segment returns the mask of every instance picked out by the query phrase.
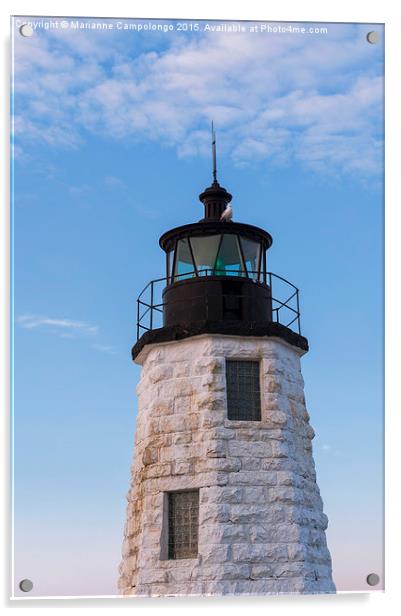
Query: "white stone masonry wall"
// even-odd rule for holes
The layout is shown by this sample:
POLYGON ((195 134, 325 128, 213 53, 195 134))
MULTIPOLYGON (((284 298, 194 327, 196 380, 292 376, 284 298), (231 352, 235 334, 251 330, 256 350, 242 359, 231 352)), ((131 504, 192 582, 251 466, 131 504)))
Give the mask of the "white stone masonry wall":
POLYGON ((131 487, 128 494, 127 518, 119 583, 121 594, 147 596, 294 593, 335 593, 331 573, 331 560, 325 537, 327 522, 316 480, 311 441, 314 435, 306 408, 300 364, 301 351, 277 338, 246 338, 217 335, 203 335, 187 339, 145 347, 138 358, 143 367, 138 388, 138 411, 131 487), (163 553, 166 532, 162 493, 187 488, 200 488, 199 531, 199 553, 197 558, 168 560, 163 553), (225 358, 261 360, 262 421, 231 421, 227 419, 225 377, 225 358))

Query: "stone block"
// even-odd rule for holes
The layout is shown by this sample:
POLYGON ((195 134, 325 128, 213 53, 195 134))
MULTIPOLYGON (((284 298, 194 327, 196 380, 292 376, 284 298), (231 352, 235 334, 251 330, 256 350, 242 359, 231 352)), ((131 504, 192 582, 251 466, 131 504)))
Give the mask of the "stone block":
POLYGON ((280 411, 286 413, 286 415, 291 416, 291 404, 290 400, 286 394, 275 393, 269 392, 265 392, 263 397, 267 412, 268 417, 271 411, 280 411))
POLYGON ((160 431, 164 433, 180 432, 185 431, 185 415, 183 414, 181 415, 176 414, 166 417, 162 417, 160 420, 160 431))
POLYGON ((171 566, 167 571, 167 576, 169 585, 171 591, 175 583, 180 583, 184 582, 188 583, 192 579, 195 573, 195 580, 197 576, 196 573, 198 569, 198 558, 193 559, 180 559, 179 564, 181 566, 174 566, 177 564, 177 560, 173 565, 171 560, 170 562, 171 566))
MULTIPOLYGON (((131 543, 128 538, 129 533, 128 530, 128 525, 126 524, 125 538, 124 538, 122 546, 122 555, 125 560, 124 561, 125 563, 127 559, 132 553, 132 547, 131 543)), ((129 571, 129 565, 125 565, 129 571)))
POLYGON ((288 558, 287 547, 284 543, 268 544, 269 543, 252 545, 246 544, 235 544, 232 546, 233 554, 233 561, 238 562, 254 563, 263 562, 277 562, 285 560, 288 558))
POLYGON ((306 426, 305 427, 305 435, 307 438, 312 440, 315 436, 315 432, 312 426, 308 425, 306 426))
POLYGON ((231 486, 209 486, 201 489, 201 503, 205 502, 216 503, 239 503, 242 501, 243 489, 239 487, 231 486))
POLYGON ((143 438, 150 438, 156 436, 163 435, 165 431, 161 429, 161 421, 168 418, 162 417, 150 417, 144 425, 143 438))
POLYGON ((186 475, 190 474, 191 470, 191 464, 187 462, 175 462, 173 466, 173 473, 176 475, 186 475))
POLYGON ((192 431, 189 431, 185 432, 181 432, 172 436, 172 444, 175 445, 188 444, 192 442, 192 431))
POLYGON ((275 472, 265 471, 244 471, 242 470, 237 473, 229 474, 229 484, 236 485, 252 485, 256 486, 263 485, 275 485, 276 481, 276 476, 275 472))
POLYGON ((199 413, 197 412, 191 412, 191 413, 187 415, 184 419, 184 424, 185 430, 189 430, 192 431, 193 435, 199 428, 200 423, 201 419, 199 413))
POLYGON ((309 422, 310 420, 310 416, 306 408, 304 406, 302 409, 302 417, 305 422, 309 422))
POLYGON ((230 557, 231 548, 229 544, 206 544, 199 547, 200 559, 201 563, 206 565, 218 563, 222 563, 228 561, 230 557))
POLYGON ((194 386, 190 378, 183 378, 179 379, 173 379, 166 381, 161 382, 159 392, 160 392, 160 396, 172 401, 176 398, 182 396, 190 396, 195 392, 194 386))
POLYGON ((272 450, 271 457, 276 458, 285 458, 289 457, 290 453, 289 446, 287 442, 276 441, 272 441, 271 444, 272 450))
POLYGON ((199 458, 196 460, 195 467, 195 472, 216 471, 224 471, 232 473, 237 473, 241 468, 241 463, 239 458, 206 458, 205 459, 199 458))
POLYGON ((283 387, 282 382, 280 378, 276 376, 276 377, 271 376, 265 380, 265 390, 270 393, 281 393, 283 387))
POLYGON ((275 440, 282 441, 291 440, 291 436, 285 426, 280 427, 276 424, 274 424, 270 421, 269 416, 266 416, 265 421, 263 421, 263 429, 260 430, 259 436, 259 440, 266 442, 270 442, 275 440))
MULTIPOLYGON (((235 440, 241 442, 250 442, 254 443, 260 440, 260 435, 262 431, 261 425, 262 424, 258 422, 255 429, 255 422, 236 421, 232 420, 226 420, 224 426, 228 428, 235 433, 235 440), (246 423, 250 427, 243 428, 246 423)), ((243 455, 249 455, 249 451, 243 455)))
MULTIPOLYGON (((160 525, 151 524, 147 524, 143 526, 143 530, 141 534, 141 550, 148 548, 152 549, 159 548, 160 544, 161 529, 160 525)), ((139 559, 141 559, 140 551, 138 551, 139 559)))
MULTIPOLYGON (((243 493, 243 502, 248 503, 258 504, 263 503, 267 501, 267 492, 264 486, 257 486, 255 487, 251 486, 247 486, 242 489, 243 493)), ((274 477, 271 478, 274 480, 274 477)))
POLYGON ((277 470, 277 483, 279 486, 283 486, 300 487, 301 479, 296 473, 289 471, 281 470, 277 470))
POLYGON ((166 583, 168 580, 167 572, 166 572, 157 568, 158 569, 141 570, 140 577, 140 584, 145 584, 166 583))
POLYGON ((150 446, 146 447, 142 455, 142 461, 145 466, 146 466, 157 463, 158 461, 158 450, 153 447, 150 446))
POLYGON ((152 368, 148 373, 148 378, 150 382, 154 384, 164 380, 171 379, 173 375, 173 370, 171 365, 166 364, 162 365, 159 365, 152 368))
POLYGON ((261 578, 274 578, 275 576, 276 567, 277 567, 276 563, 269 562, 262 564, 252 565, 251 570, 250 577, 253 581, 261 578))
POLYGON ((215 381, 213 374, 207 373, 202 376, 200 376, 197 384, 198 386, 213 389, 213 385, 215 381))
POLYGON ((289 543, 288 548, 288 553, 289 561, 306 561, 308 553, 307 547, 303 544, 297 543, 289 543))
POLYGON ((192 411, 192 406, 193 396, 182 396, 176 397, 173 401, 172 406, 174 414, 188 414, 192 411))
POLYGON ((174 364, 173 368, 173 372, 174 378, 178 378, 187 377, 190 375, 191 371, 191 365, 186 362, 178 362, 174 364))
POLYGON ((168 463, 158 463, 144 468, 143 475, 145 479, 150 479, 159 477, 163 477, 167 476, 171 474, 171 465, 168 463))
POLYGON ((134 516, 127 521, 126 526, 126 536, 129 537, 135 536, 139 533, 141 529, 141 525, 140 524, 141 520, 140 516, 134 516))
POLYGON ((275 375, 280 375, 283 373, 283 369, 280 361, 270 358, 264 358, 262 362, 262 375, 268 375, 266 376, 275 375))
POLYGON ((223 358, 213 357, 209 357, 198 360, 194 365, 194 374, 198 375, 209 374, 217 374, 224 371, 225 363, 223 358))
POLYGON ((269 410, 266 419, 267 422, 273 427, 279 426, 282 427, 286 426, 289 422, 289 418, 288 414, 280 410, 269 410))
POLYGON ((240 458, 241 462, 241 468, 242 470, 253 471, 261 470, 261 459, 259 458, 247 457, 242 457, 240 458))
POLYGON ((223 425, 224 419, 224 413, 220 410, 216 410, 212 411, 208 410, 203 410, 201 418, 201 425, 202 429, 206 429, 211 428, 218 426, 223 425))
POLYGON ((230 504, 220 503, 213 504, 207 503, 208 504, 203 504, 199 511, 199 525, 205 524, 216 523, 228 522, 230 513, 230 504))
POLYGON ((204 589, 204 594, 207 596, 215 596, 213 595, 226 596, 235 595, 238 584, 238 582, 233 580, 209 580, 205 582, 204 589))
POLYGON ((294 487, 286 486, 278 486, 269 488, 268 495, 268 499, 270 503, 279 502, 290 504, 299 504, 304 501, 302 492, 294 487))
POLYGON ((270 457, 272 454, 272 450, 270 442, 262 442, 258 441, 254 442, 252 441, 244 442, 233 440, 228 443, 228 451, 230 456, 239 457, 243 456, 246 457, 252 457, 257 458, 270 457))
POLYGON ((214 580, 219 581, 244 579, 249 578, 251 567, 247 564, 226 563, 215 563, 208 565, 202 566, 200 574, 204 580, 214 580))
POLYGON ((257 524, 264 521, 269 524, 271 518, 268 504, 257 505, 246 503, 248 504, 242 503, 244 504, 232 505, 229 514, 229 519, 232 523, 249 524, 257 524))
POLYGON ((155 365, 157 365, 161 363, 165 360, 166 356, 166 351, 167 351, 166 347, 162 348, 163 347, 155 347, 151 349, 149 356, 146 363, 150 365, 146 366, 146 367, 150 368, 155 365))
POLYGON ((160 461, 165 462, 186 461, 190 458, 195 458, 202 457, 203 449, 196 448, 195 444, 189 443, 190 444, 175 445, 165 448, 160 452, 160 461))
POLYGON ((212 458, 225 458, 227 454, 227 446, 225 440, 210 440, 206 448, 206 456, 212 458))
MULTIPOLYGON (((218 395, 213 392, 209 392, 202 394, 200 394, 196 397, 195 404, 197 410, 205 412, 216 411, 226 411, 226 401, 225 397, 218 395)), ((222 425, 223 421, 218 422, 222 425)), ((223 419, 223 417, 220 418, 223 419)))
POLYGON ((265 519, 261 518, 257 520, 250 526, 249 531, 252 544, 253 543, 267 543, 274 542, 275 538, 274 525, 272 528, 273 520, 273 516, 270 512, 270 514, 266 515, 265 519))

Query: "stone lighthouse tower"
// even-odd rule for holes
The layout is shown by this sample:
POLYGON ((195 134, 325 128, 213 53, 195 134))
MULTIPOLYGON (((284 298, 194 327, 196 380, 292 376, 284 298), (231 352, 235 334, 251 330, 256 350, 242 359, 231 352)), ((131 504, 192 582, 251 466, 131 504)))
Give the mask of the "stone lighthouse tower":
POLYGON ((204 217, 198 222, 178 227, 164 233, 158 242, 167 257, 165 278, 150 282, 138 299, 138 339, 132 350, 133 360, 143 368, 138 389, 138 410, 132 478, 129 494, 119 584, 121 594, 142 596, 301 593, 335 593, 325 533, 327 522, 317 484, 312 451, 313 432, 305 404, 300 358, 308 349, 308 342, 300 333, 298 289, 284 279, 268 271, 266 254, 273 241, 269 233, 258 227, 230 220, 230 215, 221 217, 232 197, 217 181, 215 163, 213 182, 199 197, 204 206, 204 217))

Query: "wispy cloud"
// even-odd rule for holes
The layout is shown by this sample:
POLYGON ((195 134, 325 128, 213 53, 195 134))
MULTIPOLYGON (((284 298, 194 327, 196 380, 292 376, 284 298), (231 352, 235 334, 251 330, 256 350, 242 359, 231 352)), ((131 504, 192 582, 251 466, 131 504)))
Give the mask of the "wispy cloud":
POLYGON ((333 445, 327 443, 323 443, 320 447, 321 451, 325 454, 330 455, 337 457, 344 457, 346 456, 345 452, 338 448, 333 446, 333 445))
POLYGON ((122 189, 126 187, 125 183, 119 178, 114 176, 108 175, 104 177, 104 184, 108 187, 115 189, 113 188, 118 188, 122 189))
POLYGON ((16 321, 22 328, 29 329, 45 328, 61 335, 64 337, 70 337, 74 333, 78 333, 86 335, 96 335, 98 332, 98 327, 86 322, 67 319, 53 318, 45 316, 40 316, 28 314, 17 316, 16 321))
MULTIPOLYGON (((349 173, 362 176, 382 173, 382 125, 383 88, 380 46, 368 45, 364 26, 331 24, 328 35, 317 37, 308 36, 200 35, 179 39, 166 37, 163 49, 149 51, 145 49, 132 56, 131 46, 121 44, 127 39, 110 37, 104 46, 104 37, 95 32, 85 32, 85 40, 76 33, 54 31, 27 39, 16 39, 15 86, 21 109, 14 125, 19 140, 38 140, 53 146, 78 147, 88 130, 113 139, 137 141, 157 141, 163 145, 175 148, 179 156, 209 155, 209 121, 214 118, 219 130, 219 147, 240 166, 259 161, 272 161, 277 165, 296 163, 320 173, 349 173)), ((118 178, 110 178, 104 181, 110 185, 118 178)))
POLYGON ((99 344, 95 344, 91 346, 97 351, 104 353, 111 354, 115 354, 116 352, 114 347, 106 345, 99 344))
POLYGON ((68 186, 68 191, 72 196, 77 197, 83 197, 89 193, 90 193, 91 189, 88 185, 84 185, 80 186, 68 186))
POLYGON ((151 220, 155 220, 160 217, 160 212, 158 209, 151 207, 146 207, 137 203, 136 202, 133 206, 136 212, 140 215, 151 220))

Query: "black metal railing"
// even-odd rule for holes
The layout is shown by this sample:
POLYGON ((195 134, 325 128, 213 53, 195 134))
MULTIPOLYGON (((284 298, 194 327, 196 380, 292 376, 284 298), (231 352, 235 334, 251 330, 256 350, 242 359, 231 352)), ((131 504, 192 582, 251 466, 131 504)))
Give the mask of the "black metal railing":
MULTIPOLYGON (((266 272, 266 281, 270 288, 272 307, 272 320, 294 330, 301 335, 299 289, 285 278, 271 272, 266 272)), ((163 327, 163 309, 162 292, 166 285, 171 283, 171 278, 164 277, 150 281, 141 292, 137 299, 137 340, 144 332, 163 327)), ((228 276, 227 270, 203 269, 201 276, 228 276)), ((254 274, 253 280, 258 283, 257 272, 248 272, 236 271, 230 275, 238 277, 242 276, 250 278, 249 274, 254 274)), ((194 271, 174 276, 174 280, 192 278, 200 275, 194 271)), ((198 297, 192 297, 190 302, 197 301, 198 297)), ((239 293, 236 297, 244 297, 239 293)), ((190 301, 186 299, 181 301, 190 301)))

